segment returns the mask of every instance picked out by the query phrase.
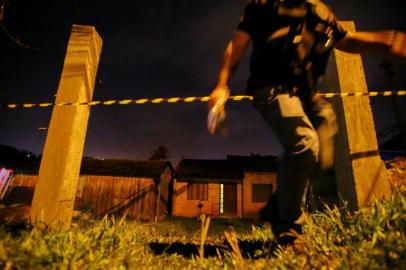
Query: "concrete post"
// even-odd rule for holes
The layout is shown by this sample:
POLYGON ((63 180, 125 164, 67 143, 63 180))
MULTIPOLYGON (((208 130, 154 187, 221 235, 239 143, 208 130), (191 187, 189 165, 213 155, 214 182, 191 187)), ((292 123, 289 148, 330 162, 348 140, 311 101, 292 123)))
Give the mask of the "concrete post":
MULTIPOLYGON (((374 122, 370 104, 370 99, 367 97, 349 97, 335 98, 332 102, 336 112, 339 129, 336 141, 335 160, 335 173, 338 191, 339 195, 349 203, 349 207, 354 210, 364 206, 376 199, 386 197, 390 194, 390 188, 384 164, 379 154, 374 122)), ((326 88, 332 92, 366 92, 368 91, 361 59, 360 55, 345 53, 341 51, 335 50, 330 60, 325 80, 326 88)), ((355 24, 351 21, 346 22, 341 22, 344 28, 355 33, 355 24)))
MULTIPOLYGON (((89 105, 76 105, 74 106, 54 106, 41 162, 38 181, 35 190, 30 214, 31 222, 35 224, 42 223, 55 228, 70 228, 71 220, 74 204, 76 188, 79 175, 90 109, 89 105)), ((67 50, 62 74, 56 98, 56 103, 74 102, 90 102, 92 98, 98 64, 102 45, 102 41, 94 27, 87 26, 73 25, 67 50)))

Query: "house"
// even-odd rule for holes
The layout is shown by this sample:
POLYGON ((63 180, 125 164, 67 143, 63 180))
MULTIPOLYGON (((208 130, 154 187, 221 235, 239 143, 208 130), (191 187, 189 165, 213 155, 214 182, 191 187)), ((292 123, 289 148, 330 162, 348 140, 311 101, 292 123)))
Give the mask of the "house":
POLYGON ((82 210, 88 208, 96 215, 101 216, 108 214, 124 214, 128 217, 145 221, 155 221, 162 220, 171 213, 171 190, 173 170, 171 163, 168 161, 155 161, 109 160, 85 159, 82 163, 81 174, 76 195, 75 209, 82 210))
POLYGON ((175 170, 175 175, 173 197, 173 216, 194 217, 203 214, 207 214, 216 217, 235 217, 244 218, 255 217, 260 209, 264 206, 270 196, 276 189, 276 177, 277 165, 276 158, 272 156, 229 156, 224 160, 183 159, 178 165, 175 170))
MULTIPOLYGON (((170 214, 171 206, 171 195, 173 169, 170 161, 141 161, 110 159, 103 160, 90 158, 83 158, 80 176, 78 182, 75 203, 75 210, 82 211, 89 211, 98 216, 102 216, 106 214, 124 214, 131 218, 147 221, 154 221, 161 220, 170 214)), ((27 205, 31 204, 34 190, 38 177, 38 171, 33 173, 24 173, 24 171, 15 174, 11 186, 13 187, 11 191, 5 199, 4 203, 9 204, 22 203, 27 205)))

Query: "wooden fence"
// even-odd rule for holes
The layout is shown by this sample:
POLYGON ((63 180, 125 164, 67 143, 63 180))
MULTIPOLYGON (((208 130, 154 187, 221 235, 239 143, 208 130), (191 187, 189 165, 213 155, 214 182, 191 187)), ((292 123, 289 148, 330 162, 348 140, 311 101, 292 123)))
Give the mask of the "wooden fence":
MULTIPOLYGON (((89 211, 97 216, 103 216, 107 214, 127 215, 127 217, 146 221, 162 220, 167 213, 169 197, 168 188, 169 181, 166 179, 155 180, 151 178, 138 178, 107 176, 80 176, 76 193, 75 210, 84 211, 89 211)), ((20 175, 16 174, 11 184, 12 189, 5 199, 5 203, 10 204, 22 203, 30 205, 38 176, 34 175, 20 175)))

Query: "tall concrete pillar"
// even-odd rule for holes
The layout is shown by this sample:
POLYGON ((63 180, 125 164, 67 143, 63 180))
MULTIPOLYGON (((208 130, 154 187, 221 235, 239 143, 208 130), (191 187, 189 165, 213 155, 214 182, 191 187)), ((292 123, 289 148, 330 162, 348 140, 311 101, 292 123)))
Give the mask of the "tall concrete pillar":
MULTIPOLYGON (((77 105, 73 106, 54 106, 41 162, 38 181, 35 190, 30 214, 31 220, 34 224, 43 223, 51 227, 64 228, 70 227, 75 197, 76 188, 79 175, 90 109, 89 105, 77 105)), ((62 74, 56 98, 56 103, 77 102, 90 102, 92 98, 98 64, 102 46, 102 41, 94 27, 74 25, 72 31, 68 45, 62 74)))
MULTIPOLYGON (((366 205, 376 199, 386 197, 390 194, 390 188, 384 164, 379 155, 375 127, 369 97, 350 97, 334 98, 332 102, 336 112, 339 129, 336 141, 335 160, 335 173, 338 192, 340 196, 348 202, 351 209, 355 210, 366 205)), ((327 90, 333 92, 367 92, 368 90, 362 64, 361 56, 356 54, 351 54, 336 50, 335 49, 328 67, 325 80, 327 90)), ((341 22, 346 30, 355 32, 355 22, 349 21, 347 22, 341 22)))

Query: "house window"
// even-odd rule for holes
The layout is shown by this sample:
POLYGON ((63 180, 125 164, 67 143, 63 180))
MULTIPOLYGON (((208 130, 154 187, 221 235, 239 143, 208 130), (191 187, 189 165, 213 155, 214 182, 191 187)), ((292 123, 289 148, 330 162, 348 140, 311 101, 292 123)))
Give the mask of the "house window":
POLYGON ((271 184, 252 184, 252 202, 257 203, 266 203, 269 199, 272 194, 273 190, 273 185, 271 184))
POLYGON ((206 183, 189 183, 188 186, 187 195, 187 199, 190 200, 208 200, 208 184, 206 183))

